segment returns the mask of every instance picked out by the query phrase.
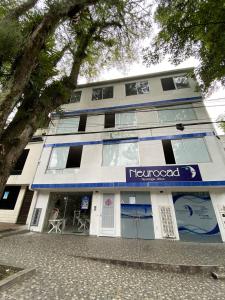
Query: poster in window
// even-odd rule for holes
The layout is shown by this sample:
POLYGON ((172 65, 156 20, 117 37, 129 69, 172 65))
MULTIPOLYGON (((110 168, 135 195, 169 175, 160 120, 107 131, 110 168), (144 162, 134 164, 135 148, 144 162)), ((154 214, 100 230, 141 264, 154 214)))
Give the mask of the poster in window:
POLYGON ((9 191, 5 191, 3 197, 3 199, 7 199, 9 195, 9 191))
POLYGON ((81 209, 86 210, 89 208, 89 197, 88 196, 84 196, 83 198, 82 196, 81 203, 81 209))

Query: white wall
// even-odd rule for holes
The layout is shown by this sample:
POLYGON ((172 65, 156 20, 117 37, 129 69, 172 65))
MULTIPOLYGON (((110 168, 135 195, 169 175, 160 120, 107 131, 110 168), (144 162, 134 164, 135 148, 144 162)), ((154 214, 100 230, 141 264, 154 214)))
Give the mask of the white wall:
MULTIPOLYGON (((111 83, 97 86, 89 87, 85 87, 81 89, 78 88, 77 90, 82 90, 81 101, 77 103, 72 103, 62 106, 63 109, 68 110, 99 108, 103 107, 109 107, 117 105, 121 105, 133 103, 139 103, 178 98, 193 97, 201 95, 199 92, 195 91, 196 83, 193 79, 189 79, 190 84, 190 88, 180 89, 168 91, 163 91, 162 88, 160 78, 165 77, 171 77, 171 75, 162 76, 150 77, 148 79, 130 80, 129 79, 125 82, 115 83, 111 83), (148 81, 150 88, 150 93, 146 94, 139 95, 125 96, 125 83, 132 82, 136 82, 139 81, 148 81), (92 89, 98 87, 103 87, 106 86, 114 86, 114 97, 110 99, 106 99, 102 100, 92 101, 92 89)), ((183 71, 180 75, 184 75, 183 71)), ((174 75, 178 76, 179 74, 174 75)))
MULTIPOLYGON (((84 145, 81 164, 80 168, 74 169, 54 170, 50 173, 46 173, 47 166, 51 151, 51 147, 44 148, 42 157, 35 176, 34 184, 56 184, 65 183, 112 182, 126 182, 125 173, 125 167, 121 166, 113 167, 102 166, 102 150, 103 144, 98 145, 84 145)), ((225 156, 221 155, 221 149, 218 144, 218 139, 214 136, 206 136, 204 139, 211 157, 211 162, 198 164, 200 169, 203 180, 206 181, 225 180, 225 156)), ((166 165, 161 140, 153 140, 151 141, 145 141, 139 142, 139 146, 140 166, 166 165)))
POLYGON ((42 150, 43 144, 42 142, 38 142, 36 143, 29 143, 26 147, 25 149, 29 149, 29 151, 23 170, 21 175, 11 175, 7 181, 7 185, 28 185, 32 183, 33 179, 36 169, 40 156, 42 150))
POLYGON ((49 200, 50 193, 47 191, 40 191, 39 193, 38 191, 37 199, 35 204, 35 208, 40 208, 42 209, 39 221, 38 226, 30 226, 30 230, 33 231, 39 232, 43 231, 44 223, 47 209, 49 200))
POLYGON ((215 191, 217 190, 211 190, 210 193, 210 195, 217 219, 221 235, 223 242, 225 242, 225 217, 222 216, 222 214, 225 214, 225 190, 215 191))
MULTIPOLYGON (((25 149, 29 149, 29 152, 21 175, 11 175, 7 181, 7 185, 14 185, 21 186, 21 189, 19 194, 17 200, 14 210, 8 210, 0 209, 0 222, 15 223, 16 223, 23 201, 24 196, 26 189, 26 187, 30 185, 32 182, 36 171, 37 165, 39 160, 43 145, 43 142, 38 142, 34 143, 29 143, 26 147, 25 149)), ((28 224, 30 217, 30 213, 31 215, 33 210, 31 206, 26 224, 28 224)))
POLYGON ((21 186, 21 188, 17 198, 17 201, 13 210, 0 209, 0 222, 12 223, 16 223, 20 210, 22 204, 26 189, 26 186, 21 186))

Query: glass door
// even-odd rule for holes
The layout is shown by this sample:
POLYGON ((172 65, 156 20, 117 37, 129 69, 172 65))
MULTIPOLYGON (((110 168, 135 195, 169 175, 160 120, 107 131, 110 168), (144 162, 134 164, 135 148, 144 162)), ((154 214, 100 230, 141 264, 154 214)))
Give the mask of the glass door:
POLYGON ((153 239, 154 239, 154 233, 153 220, 152 207, 150 203, 150 193, 146 192, 121 192, 121 236, 127 238, 153 239))

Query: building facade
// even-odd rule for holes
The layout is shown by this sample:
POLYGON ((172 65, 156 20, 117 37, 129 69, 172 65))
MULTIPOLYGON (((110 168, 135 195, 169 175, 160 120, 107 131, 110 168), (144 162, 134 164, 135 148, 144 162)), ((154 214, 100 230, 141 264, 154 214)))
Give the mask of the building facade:
POLYGON ((70 103, 62 107, 64 113, 59 115, 52 113, 52 119, 32 186, 36 192, 33 215, 30 225, 31 231, 55 231, 59 229, 66 233, 74 233, 127 238, 164 239, 211 242, 225 241, 225 158, 221 144, 215 135, 214 130, 210 121, 195 80, 187 76, 191 69, 181 69, 172 71, 80 85, 71 97, 70 103))
POLYGON ((34 192, 30 189, 30 185, 32 184, 37 166, 41 153, 43 146, 43 140, 41 136, 35 135, 30 142, 26 147, 17 162, 13 169, 5 187, 3 194, 0 200, 0 222, 12 223, 16 223, 25 225, 29 225, 30 223, 33 210, 32 203, 34 192))

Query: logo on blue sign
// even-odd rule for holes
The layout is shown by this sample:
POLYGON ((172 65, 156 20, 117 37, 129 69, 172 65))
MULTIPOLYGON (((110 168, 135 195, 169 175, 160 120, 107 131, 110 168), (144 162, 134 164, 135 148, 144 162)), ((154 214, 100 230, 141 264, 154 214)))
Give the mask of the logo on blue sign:
POLYGON ((198 165, 180 165, 178 166, 161 166, 139 167, 127 167, 126 170, 126 180, 127 182, 160 181, 202 181, 202 179, 198 165))

